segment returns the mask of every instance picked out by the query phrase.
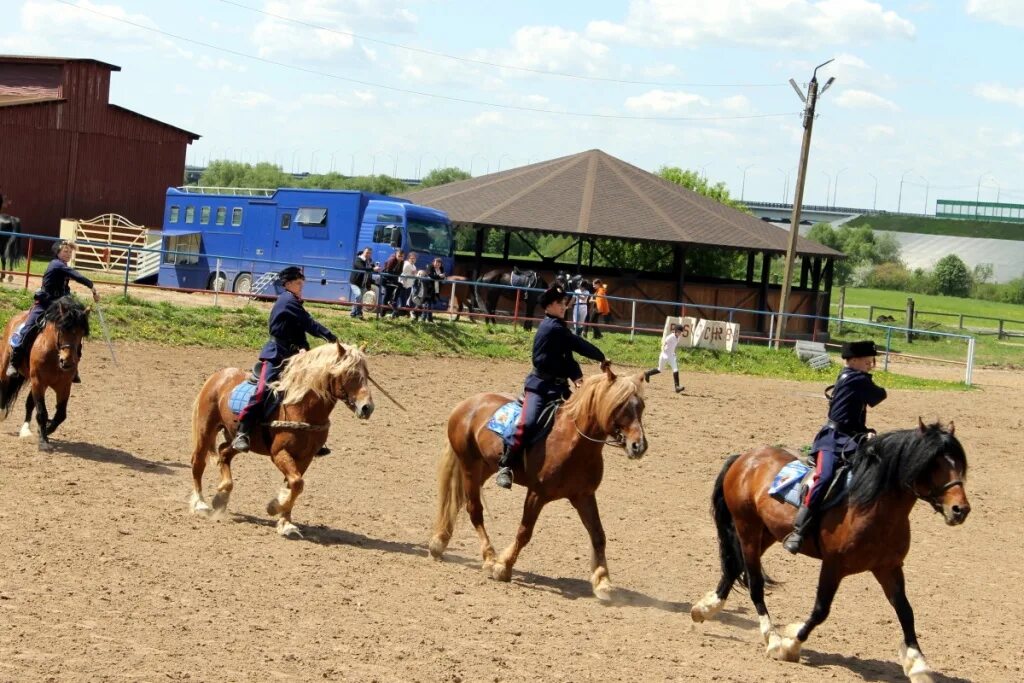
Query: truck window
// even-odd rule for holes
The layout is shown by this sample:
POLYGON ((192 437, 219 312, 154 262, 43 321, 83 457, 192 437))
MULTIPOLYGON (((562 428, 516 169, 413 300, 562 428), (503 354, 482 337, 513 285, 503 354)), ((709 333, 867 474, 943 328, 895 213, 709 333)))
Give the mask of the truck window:
POLYGON ((202 206, 200 214, 200 224, 205 225, 210 222, 211 207, 207 206, 202 206))
POLYGON ((177 223, 179 219, 179 214, 180 210, 178 206, 172 205, 170 209, 168 221, 170 223, 177 223))
POLYGON ((289 212, 281 215, 280 229, 285 230, 290 229, 292 216, 289 212))
POLYGON ((327 208, 299 208, 295 218, 296 224, 307 226, 326 226, 327 220, 327 208))
POLYGON ((188 235, 168 236, 167 241, 166 250, 164 254, 164 263, 175 265, 186 265, 197 264, 199 260, 199 255, 200 235, 197 233, 188 235))
POLYGON ((216 225, 221 226, 225 225, 226 219, 226 207, 220 206, 222 207, 217 207, 216 216, 216 225))
POLYGON ((394 246, 401 246, 401 231, 399 227, 394 224, 377 224, 374 230, 373 242, 383 244, 392 244, 397 236, 399 244, 394 246))
POLYGON ((407 231, 409 239, 409 244, 405 246, 410 250, 427 252, 435 254, 451 255, 453 247, 450 226, 446 223, 410 218, 408 222, 407 231))
POLYGON ((195 206, 187 206, 185 212, 185 223, 190 224, 194 222, 195 206))
POLYGON ((237 227, 241 225, 242 221, 243 213, 243 209, 240 207, 234 207, 232 210, 232 219, 231 224, 233 227, 237 227))

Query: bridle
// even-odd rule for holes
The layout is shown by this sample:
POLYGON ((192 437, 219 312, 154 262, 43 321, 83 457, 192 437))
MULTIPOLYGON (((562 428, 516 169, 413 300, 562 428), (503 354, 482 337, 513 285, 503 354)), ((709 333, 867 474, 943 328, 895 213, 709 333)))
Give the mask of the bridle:
POLYGON ((922 495, 912 488, 911 489, 915 497, 930 504, 933 509, 938 513, 943 514, 942 506, 939 497, 947 491, 957 486, 964 486, 963 479, 955 479, 940 485, 933 487, 929 493, 922 495))
POLYGON ((581 431, 574 416, 573 421, 574 427, 579 435, 585 439, 592 442, 597 443, 625 448, 626 444, 625 436, 622 432, 621 428, 618 428, 611 434, 612 440, 598 439, 591 437, 581 431))

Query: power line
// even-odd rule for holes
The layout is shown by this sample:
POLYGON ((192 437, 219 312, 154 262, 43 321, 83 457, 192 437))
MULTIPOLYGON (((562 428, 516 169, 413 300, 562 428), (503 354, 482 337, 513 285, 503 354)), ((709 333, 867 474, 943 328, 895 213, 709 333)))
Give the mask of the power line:
POLYGON ((219 46, 134 22, 123 18, 110 15, 91 8, 75 4, 69 0, 55 0, 58 2, 82 11, 86 11, 125 24, 174 39, 244 58, 300 72, 364 86, 413 95, 487 107, 502 109, 588 118, 676 122, 702 122, 789 117, 799 114, 792 112, 771 114, 695 117, 635 116, 620 114, 604 114, 568 111, 562 111, 483 101, 408 89, 361 80, 290 64, 219 46))
POLYGON ((697 87, 716 88, 741 87, 755 88, 768 87, 785 87, 786 83, 737 83, 729 84, 707 83, 684 83, 645 81, 583 75, 566 72, 545 70, 499 63, 449 54, 368 37, 351 32, 332 28, 260 9, 232 0, 219 0, 221 3, 241 8, 256 13, 309 28, 354 38, 399 49, 452 60, 496 68, 531 73, 540 75, 623 84, 670 87, 697 87))

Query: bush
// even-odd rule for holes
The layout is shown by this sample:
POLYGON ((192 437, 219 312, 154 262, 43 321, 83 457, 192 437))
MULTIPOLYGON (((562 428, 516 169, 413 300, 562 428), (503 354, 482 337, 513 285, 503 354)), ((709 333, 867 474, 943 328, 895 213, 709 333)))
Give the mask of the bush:
POLYGON ((965 297, 969 295, 972 284, 971 274, 963 260, 955 254, 949 254, 937 262, 934 269, 934 277, 938 293, 950 296, 965 297))
POLYGON ((908 286, 909 291, 924 294, 935 294, 939 293, 936 281, 932 272, 917 268, 912 272, 908 286))
POLYGON ((1006 284, 1002 291, 1002 301, 1009 303, 1020 304, 1024 304, 1024 277, 1013 280, 1006 284))
POLYGON ((888 290, 909 291, 912 275, 908 269, 900 263, 882 263, 873 267, 868 271, 863 280, 865 287, 888 290))

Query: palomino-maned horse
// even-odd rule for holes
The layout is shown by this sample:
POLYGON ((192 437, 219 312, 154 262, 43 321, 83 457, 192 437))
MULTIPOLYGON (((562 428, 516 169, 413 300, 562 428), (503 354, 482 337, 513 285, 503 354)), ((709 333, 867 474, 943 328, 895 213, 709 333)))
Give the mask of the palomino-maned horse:
POLYGON ((550 501, 567 498, 577 511, 590 537, 593 549, 591 582, 595 596, 603 600, 611 599, 612 592, 605 555, 606 540, 600 519, 595 494, 603 475, 603 449, 608 439, 624 449, 630 459, 640 458, 649 447, 641 420, 645 406, 642 389, 645 374, 618 377, 608 368, 605 373, 589 376, 558 411, 550 434, 525 450, 524 456, 514 469, 514 481, 527 487, 522 518, 515 541, 498 557, 484 528, 481 486, 496 471, 503 448, 501 438, 485 426, 497 409, 511 400, 510 396, 493 393, 479 394, 465 399, 452 410, 447 423, 448 446, 439 466, 439 498, 434 533, 429 545, 430 555, 439 560, 449 544, 459 512, 465 507, 479 536, 484 568, 494 579, 508 581, 519 554, 530 539, 541 509, 550 501))
MULTIPOLYGON (((268 514, 277 516, 277 533, 288 538, 302 538, 301 532, 291 521, 292 509, 304 486, 303 476, 317 452, 327 441, 330 414, 338 401, 347 406, 358 419, 368 419, 374 411, 374 405, 369 385, 370 380, 363 350, 338 343, 323 345, 287 360, 279 381, 273 385, 281 395, 280 405, 274 412, 272 421, 254 430, 250 438, 252 452, 268 455, 285 477, 283 489, 267 505, 268 514)), ((231 392, 245 380, 248 372, 237 368, 225 368, 209 376, 194 403, 192 426, 193 441, 192 468, 194 487, 189 505, 195 514, 211 515, 225 511, 233 486, 231 463, 237 452, 229 445, 237 428, 237 420, 230 407, 231 392), (202 491, 202 477, 209 456, 213 455, 216 438, 222 431, 227 439, 217 447, 216 456, 220 466, 220 480, 211 505, 205 501, 202 491)))
POLYGON ((931 682, 930 671, 918 645, 913 612, 905 591, 903 564, 911 543, 909 515, 918 498, 930 504, 950 526, 962 524, 971 510, 964 487, 967 465, 965 451, 955 436, 952 422, 946 431, 938 423, 926 426, 920 420, 918 429, 891 432, 863 442, 852 458, 852 476, 847 499, 820 514, 819 532, 805 536, 801 552, 822 560, 813 610, 805 622, 791 625, 782 636, 775 630, 764 602, 764 581, 760 556, 777 540, 782 540, 792 529, 794 509, 770 497, 766 491, 781 468, 795 458, 780 449, 765 447, 729 457, 715 483, 711 504, 718 533, 722 575, 716 590, 709 593, 690 610, 695 623, 711 618, 721 610, 735 581, 747 586, 759 617, 761 631, 769 656, 786 661, 798 661, 801 647, 813 629, 827 618, 835 593, 844 577, 871 570, 895 610, 904 635, 899 655, 904 671, 915 683, 931 682))
MULTIPOLYGON (((498 269, 487 272, 478 279, 478 285, 474 287, 473 305, 477 308, 484 310, 486 323, 494 323, 498 302, 501 297, 507 297, 518 303, 518 315, 527 318, 532 317, 539 296, 548 285, 544 278, 537 271, 528 270, 515 273, 498 269), (480 285, 502 285, 505 287, 491 286, 481 287, 480 285), (506 287, 526 288, 513 290, 506 287)), ((523 322, 524 329, 531 329, 533 322, 528 319, 523 322)))
POLYGON ((0 407, 4 418, 8 415, 27 377, 31 388, 25 404, 25 418, 20 431, 21 438, 31 438, 30 420, 35 409, 38 431, 38 446, 41 451, 52 451, 53 447, 48 438, 67 417, 67 405, 80 358, 81 341, 89 334, 89 309, 71 296, 65 296, 53 302, 48 306, 41 319, 42 330, 37 335, 32 348, 23 361, 20 374, 12 378, 6 377, 3 371, 8 365, 11 349, 9 342, 12 334, 29 314, 22 312, 12 318, 5 327, 0 356, 0 407), (45 395, 48 388, 55 392, 57 401, 55 414, 50 420, 45 401, 45 395))

